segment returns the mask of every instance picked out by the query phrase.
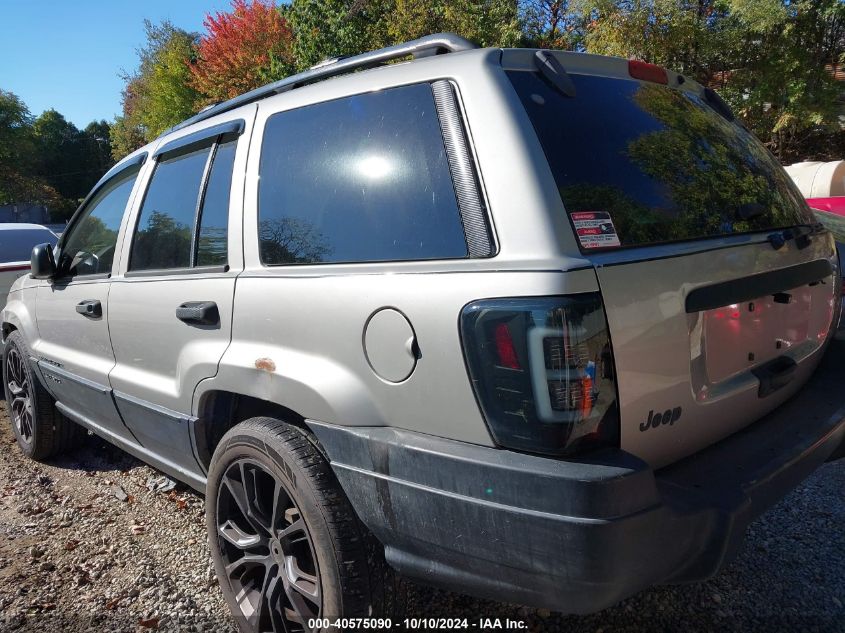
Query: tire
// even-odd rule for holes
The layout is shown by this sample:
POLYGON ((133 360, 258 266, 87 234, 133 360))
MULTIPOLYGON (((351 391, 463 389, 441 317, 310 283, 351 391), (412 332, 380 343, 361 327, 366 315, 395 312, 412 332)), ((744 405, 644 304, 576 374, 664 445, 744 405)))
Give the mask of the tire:
POLYGON ((206 514, 212 558, 220 586, 240 629, 245 632, 310 631, 309 618, 397 618, 401 583, 384 562, 383 549, 360 522, 331 469, 309 434, 297 427, 272 418, 258 417, 239 423, 221 439, 210 464, 206 497, 206 514), (285 610, 297 605, 303 608, 293 614, 285 610))
POLYGON ((75 448, 84 434, 83 429, 63 416, 55 407, 55 401, 41 384, 38 378, 33 372, 29 361, 30 353, 22 335, 18 331, 14 331, 8 336, 2 364, 2 378, 7 411, 19 447, 26 456, 37 461, 42 461, 75 448))

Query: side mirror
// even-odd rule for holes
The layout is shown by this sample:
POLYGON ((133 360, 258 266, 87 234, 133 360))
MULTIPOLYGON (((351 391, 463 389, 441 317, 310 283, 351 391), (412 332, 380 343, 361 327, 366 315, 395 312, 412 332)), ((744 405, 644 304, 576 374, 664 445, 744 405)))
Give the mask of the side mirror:
POLYGON ((38 279, 48 279, 53 277, 56 273, 56 265, 52 246, 48 242, 34 246, 32 251, 31 258, 31 277, 38 279))

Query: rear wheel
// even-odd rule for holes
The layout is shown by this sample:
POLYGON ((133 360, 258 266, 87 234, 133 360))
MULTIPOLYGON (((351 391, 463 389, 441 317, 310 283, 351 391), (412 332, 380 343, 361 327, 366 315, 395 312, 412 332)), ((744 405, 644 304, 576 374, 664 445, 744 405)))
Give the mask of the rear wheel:
POLYGON ((209 469, 206 510, 211 549, 217 576, 228 603, 242 631, 299 633, 318 629, 315 619, 346 617, 375 617, 386 612, 385 591, 394 575, 383 565, 383 557, 359 521, 327 462, 303 430, 272 418, 254 418, 237 425, 224 436, 216 450, 209 469))
POLYGON ((54 400, 34 375, 30 363, 30 354, 22 335, 15 330, 8 336, 3 362, 3 383, 7 410, 18 445, 24 454, 35 460, 44 460, 71 449, 77 445, 84 432, 79 426, 66 418, 56 409, 54 400))

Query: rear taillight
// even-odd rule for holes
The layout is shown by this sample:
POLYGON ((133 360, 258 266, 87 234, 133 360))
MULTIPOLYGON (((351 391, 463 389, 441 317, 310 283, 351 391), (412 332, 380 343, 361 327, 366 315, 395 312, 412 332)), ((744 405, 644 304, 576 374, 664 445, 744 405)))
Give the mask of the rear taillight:
POLYGON ((646 81, 668 85, 668 75, 667 70, 659 66, 638 60, 629 60, 628 65, 629 75, 633 78, 646 81))
POLYGON ((474 302, 464 308, 461 319, 461 333, 467 364, 480 406, 495 441, 501 446, 532 452, 560 455, 584 451, 601 446, 618 446, 619 427, 613 364, 605 316, 600 294, 591 294, 562 297, 491 299, 474 302))

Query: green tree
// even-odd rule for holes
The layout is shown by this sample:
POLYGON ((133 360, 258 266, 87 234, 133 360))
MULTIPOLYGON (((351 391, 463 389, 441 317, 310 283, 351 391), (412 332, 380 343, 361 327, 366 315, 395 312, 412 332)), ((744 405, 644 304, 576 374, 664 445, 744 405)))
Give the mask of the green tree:
POLYGON ((395 41, 403 41, 420 37, 431 33, 447 31, 454 32, 483 46, 517 46, 522 38, 520 27, 518 3, 514 0, 395 0, 395 6, 386 16, 388 34, 395 41))
POLYGON ((830 68, 845 61, 845 3, 840 0, 701 0, 680 2, 676 0, 582 0, 577 9, 586 23, 582 45, 587 52, 641 59, 679 71, 703 83, 716 86, 742 120, 784 162, 800 159, 811 153, 822 159, 835 157, 834 146, 845 147, 845 134, 839 125, 841 86, 834 80, 830 68))
POLYGON ((145 131, 140 121, 141 102, 138 96, 141 82, 138 77, 132 78, 126 76, 127 82, 122 91, 122 114, 116 117, 110 125, 109 134, 111 141, 111 150, 112 158, 116 161, 139 148, 145 144, 145 131))
POLYGON ((391 3, 384 0, 365 2, 358 0, 293 0, 289 6, 280 9, 292 28, 294 36, 293 50, 296 68, 303 70, 327 58, 346 55, 353 55, 386 44, 386 38, 383 33, 383 18, 391 3))
POLYGON ((725 20, 730 8, 727 0, 703 0, 691 1, 665 0, 633 0, 622 2, 615 0, 597 0, 581 5, 589 17, 583 44, 588 52, 606 55, 640 59, 667 67, 707 83, 714 68, 718 67, 725 50, 725 43, 732 35, 725 20))
POLYGON ((845 3, 840 0, 760 0, 759 4, 746 0, 734 0, 733 30, 741 34, 732 40, 725 65, 729 70, 721 91, 748 127, 763 139, 781 161, 790 162, 809 157, 824 159, 840 158, 845 145, 845 134, 839 121, 843 111, 841 99, 843 86, 834 79, 831 69, 845 62, 845 3))
POLYGON ((97 181, 114 163, 111 153, 111 145, 110 126, 106 120, 95 121, 90 122, 81 132, 82 158, 84 169, 84 175, 81 180, 80 186, 85 196, 97 181))
POLYGON ((444 31, 454 32, 483 46, 516 46, 521 40, 518 0, 373 0, 366 2, 359 0, 293 0, 290 7, 281 9, 295 32, 294 50, 297 67, 302 70, 328 57, 354 54, 444 31))
POLYGON ((146 142, 153 140, 165 130, 195 113, 201 96, 190 84, 190 63, 194 59, 199 35, 181 30, 167 20, 157 25, 145 19, 146 44, 138 50, 140 65, 135 74, 123 74, 126 85, 123 92, 123 111, 112 126, 113 156, 117 159, 139 147, 141 138, 146 142))
POLYGON ((32 117, 26 105, 17 95, 0 89, 0 179, 3 172, 23 170, 33 165, 35 153, 35 141, 32 126, 32 117))
POLYGON ((37 143, 33 126, 33 119, 26 104, 15 94, 0 89, 0 204, 27 202, 47 204, 52 207, 61 202, 61 196, 34 173, 37 162, 37 143))
POLYGON ((574 1, 568 0, 524 0, 520 5, 520 15, 525 45, 532 47, 561 50, 577 49, 581 47, 584 33, 585 19, 582 13, 576 10, 574 1))
POLYGON ((80 130, 56 110, 52 109, 42 113, 33 123, 33 129, 37 153, 37 159, 33 172, 61 196, 62 202, 54 201, 50 209, 53 220, 59 221, 68 219, 78 204, 87 194, 95 183, 113 163, 110 156, 109 126, 105 121, 91 122, 84 130, 80 130))
POLYGON ((36 173, 65 198, 76 199, 84 196, 87 192, 80 187, 85 170, 83 159, 82 137, 79 130, 61 114, 54 109, 45 111, 35 119, 33 125, 38 155, 36 173))

